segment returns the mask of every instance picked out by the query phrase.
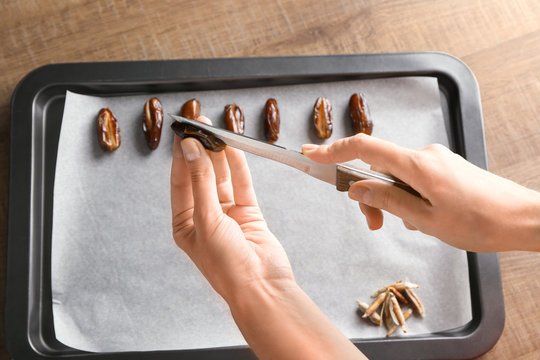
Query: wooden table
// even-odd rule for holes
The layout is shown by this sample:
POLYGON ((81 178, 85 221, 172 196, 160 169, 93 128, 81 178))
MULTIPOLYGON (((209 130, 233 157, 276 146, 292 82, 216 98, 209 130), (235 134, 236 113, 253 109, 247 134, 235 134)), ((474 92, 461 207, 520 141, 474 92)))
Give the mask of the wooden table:
MULTIPOLYGON (((427 51, 445 51, 460 58, 470 66, 479 81, 482 97, 489 165, 491 171, 540 192, 540 8, 540 2, 536 0, 458 0, 390 1, 358 0, 324 1, 296 0, 259 1, 247 0, 193 1, 104 1, 79 0, 50 2, 5 0, 0 5, 1 62, 0 88, 0 269, 5 275, 9 163, 9 141, 10 97, 15 87, 24 75, 41 65, 63 62, 200 58, 427 51)), ((513 252, 500 255, 506 310, 506 325, 500 341, 482 359, 538 359, 540 355, 540 276, 540 254, 513 252)), ((8 359, 2 328, 0 332, 0 359, 8 359)), ((0 276, 0 308, 4 309, 5 278, 0 276)), ((3 310, 0 319, 3 325, 3 310)))

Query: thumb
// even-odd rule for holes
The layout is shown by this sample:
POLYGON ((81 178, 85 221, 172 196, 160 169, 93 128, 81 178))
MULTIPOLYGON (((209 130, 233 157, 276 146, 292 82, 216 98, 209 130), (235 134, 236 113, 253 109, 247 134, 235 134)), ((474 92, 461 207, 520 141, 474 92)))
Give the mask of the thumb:
POLYGON ((416 225, 424 222, 430 211, 430 204, 425 200, 415 196, 395 186, 375 180, 363 180, 355 183, 350 187, 348 193, 350 198, 368 206, 384 210, 397 216, 412 225, 416 225))

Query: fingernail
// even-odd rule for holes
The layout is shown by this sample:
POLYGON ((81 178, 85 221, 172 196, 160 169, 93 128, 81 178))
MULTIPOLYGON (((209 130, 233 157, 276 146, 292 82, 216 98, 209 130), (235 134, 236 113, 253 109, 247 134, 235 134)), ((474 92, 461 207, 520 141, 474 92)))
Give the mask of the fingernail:
POLYGON ((312 151, 318 148, 319 146, 315 144, 305 144, 303 145, 302 146, 302 153, 312 151))
POLYGON ((371 196, 371 191, 368 187, 362 186, 354 186, 356 187, 351 187, 349 190, 349 197, 352 199, 368 205, 370 204, 372 195, 371 196))
POLYGON ((212 121, 210 119, 205 116, 199 116, 197 119, 197 121, 205 123, 209 125, 212 125, 212 121))
POLYGON ((182 141, 181 140, 181 145, 184 157, 187 161, 193 161, 199 159, 201 154, 198 146, 195 139, 186 139, 182 141))

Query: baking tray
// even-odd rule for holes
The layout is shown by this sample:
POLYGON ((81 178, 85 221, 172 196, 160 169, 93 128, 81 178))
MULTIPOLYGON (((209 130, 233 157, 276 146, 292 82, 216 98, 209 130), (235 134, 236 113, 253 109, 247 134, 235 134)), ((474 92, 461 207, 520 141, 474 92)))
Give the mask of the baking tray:
MULTIPOLYGON (((447 121, 451 148, 479 167, 487 169, 487 165, 480 98, 477 82, 468 67, 455 57, 441 53, 400 53, 392 54, 180 60, 160 61, 57 64, 44 66, 33 71, 22 80, 14 91, 11 110, 10 175, 5 336, 8 353, 16 359, 256 359, 247 346, 190 350, 100 353, 85 352, 65 346, 56 340, 53 325, 51 286, 51 241, 53 192, 57 150, 66 90, 88 95, 109 96, 186 91, 225 89, 409 76, 429 76, 438 78, 443 113, 447 121)), ((502 332, 505 317, 498 254, 469 253, 468 259, 472 320, 463 327, 426 335, 384 339, 351 339, 369 357, 411 359, 466 359, 483 354, 493 346, 502 332)))

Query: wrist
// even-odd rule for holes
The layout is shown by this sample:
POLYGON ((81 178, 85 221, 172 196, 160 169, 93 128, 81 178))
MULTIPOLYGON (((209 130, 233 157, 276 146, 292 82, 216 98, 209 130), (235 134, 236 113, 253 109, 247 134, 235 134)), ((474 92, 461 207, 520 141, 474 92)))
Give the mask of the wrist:
POLYGON ((518 250, 532 251, 536 251, 540 252, 540 193, 530 190, 530 201, 524 206, 523 215, 524 228, 525 230, 521 239, 518 250))
POLYGON ((330 321, 296 283, 294 280, 281 280, 277 282, 260 282, 247 287, 230 299, 229 304, 233 317, 244 337, 259 359, 280 359, 285 360, 302 358, 315 360, 320 359, 366 359, 361 353, 330 321))
POLYGON ((226 299, 225 299, 236 321, 242 321, 253 317, 252 313, 264 307, 271 308, 279 308, 284 306, 283 302, 287 299, 297 296, 298 292, 303 292, 296 283, 293 278, 289 279, 281 279, 272 281, 264 280, 250 282, 230 293, 226 299))
POLYGON ((500 206, 505 210, 498 212, 494 224, 499 224, 491 227, 494 232, 491 236, 494 241, 493 248, 497 251, 540 251, 540 193, 534 191, 520 186, 514 188, 513 193, 506 196, 501 196, 505 204, 500 206))
MULTIPOLYGON (((260 360, 277 358, 286 359, 283 355, 274 353, 278 347, 284 352, 286 347, 289 354, 295 354, 280 336, 284 334, 288 327, 289 319, 297 316, 293 305, 297 300, 302 291, 294 281, 271 283, 263 281, 262 282, 252 283, 235 292, 234 296, 229 297, 228 302, 234 320, 248 344, 260 360)), ((292 332, 297 334, 301 332, 299 327, 292 332)))

